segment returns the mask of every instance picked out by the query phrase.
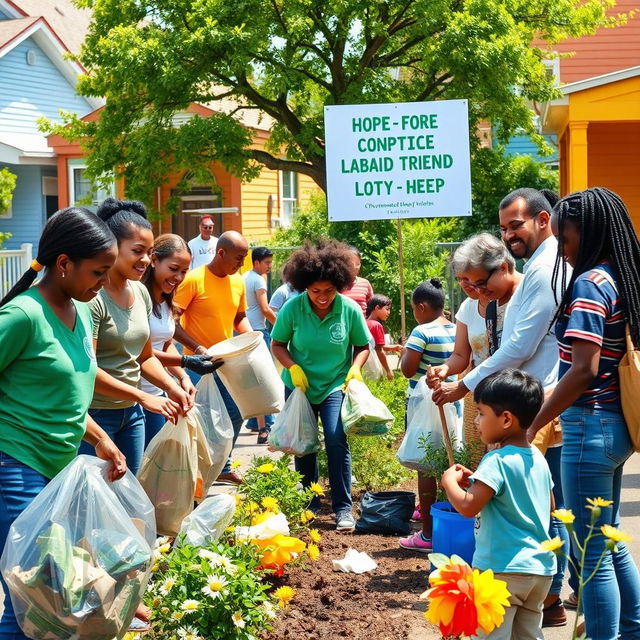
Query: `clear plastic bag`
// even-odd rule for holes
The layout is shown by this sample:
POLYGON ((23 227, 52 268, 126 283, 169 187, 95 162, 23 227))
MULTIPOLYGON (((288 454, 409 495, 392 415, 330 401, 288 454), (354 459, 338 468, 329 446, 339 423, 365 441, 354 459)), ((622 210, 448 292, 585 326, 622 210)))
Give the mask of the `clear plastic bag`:
POLYGON ((213 375, 207 374, 202 377, 196 386, 196 407, 199 412, 202 426, 209 448, 212 464, 208 477, 204 478, 205 489, 210 487, 220 474, 232 450, 234 433, 232 423, 213 375))
POLYGON ((273 451, 281 451, 301 457, 316 452, 320 449, 320 444, 318 432, 318 421, 305 394, 300 388, 296 387, 287 400, 282 410, 277 416, 269 437, 269 449, 273 451))
POLYGON ((345 390, 345 395, 341 409, 341 416, 344 430, 347 434, 364 436, 375 435, 381 435, 387 433, 395 418, 384 403, 373 395, 366 384, 353 378, 348 384, 345 390))
MULTIPOLYGON (((438 408, 432 399, 432 390, 428 388, 424 376, 418 382, 410 394, 407 407, 407 430, 397 453, 397 460, 405 467, 426 473, 431 471, 428 462, 424 460, 426 454, 423 442, 429 443, 437 448, 444 447, 442 426, 438 408)), ((444 411, 448 430, 454 446, 461 443, 460 421, 454 404, 445 404, 444 411)))
POLYGON ((168 422, 151 441, 145 451, 138 478, 155 508, 157 529, 163 535, 175 536, 179 530, 183 520, 193 509, 194 498, 198 484, 198 476, 210 475, 211 461, 208 450, 203 445, 204 434, 195 414, 190 412, 187 417, 179 417, 176 424, 168 422))
POLYGON ((230 524, 233 518, 236 506, 236 502, 233 496, 226 494, 220 494, 207 498, 190 514, 183 520, 180 532, 185 534, 184 543, 196 546, 205 546, 219 539, 230 524))
POLYGON ((385 371, 374 347, 370 346, 369 349, 369 355, 367 360, 362 368, 362 373, 364 378, 376 381, 385 378, 385 371))
POLYGON ((81 455, 64 468, 40 493, 11 526, 0 564, 0 569, 7 584, 18 623, 27 637, 39 640, 110 640, 123 635, 132 619, 148 582, 152 558, 151 544, 156 536, 153 509, 142 488, 130 472, 113 484, 107 480, 108 463, 91 456, 81 455))

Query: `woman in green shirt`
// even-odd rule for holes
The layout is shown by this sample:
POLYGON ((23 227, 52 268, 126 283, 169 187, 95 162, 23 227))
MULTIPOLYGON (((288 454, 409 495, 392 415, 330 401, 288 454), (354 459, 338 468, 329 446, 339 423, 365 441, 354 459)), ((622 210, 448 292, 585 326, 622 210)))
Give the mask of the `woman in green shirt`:
MULTIPOLYGON (((29 269, 0 303, 0 466, 0 549, 4 546, 11 525, 49 481, 75 457, 82 439, 94 446, 98 457, 110 461, 110 478, 114 480, 124 475, 126 468, 125 458, 108 436, 87 413, 92 398, 96 373, 96 363, 93 351, 91 314, 86 303, 95 297, 106 281, 117 254, 115 238, 103 222, 84 208, 68 208, 53 215, 46 224, 39 245, 38 256, 29 269), (43 267, 45 274, 36 286, 30 287, 43 267)), ((5 598, 4 613, 0 622, 0 638, 25 639, 17 624, 6 586, 3 582, 5 598)))
MULTIPOLYGON (((336 515, 337 530, 352 531, 356 525, 352 514, 351 483, 351 456, 339 413, 344 396, 342 386, 352 378, 362 379, 360 371, 368 356, 369 332, 359 305, 338 292, 355 280, 355 269, 349 247, 334 240, 325 240, 314 246, 307 244, 292 254, 287 264, 291 285, 302 294, 287 301, 278 314, 272 333, 272 352, 284 367, 283 376, 286 398, 296 386, 304 390, 314 411, 322 420, 333 509, 336 515)), ((303 476, 303 485, 307 486, 318 480, 317 455, 310 454, 295 459, 295 467, 303 476)))

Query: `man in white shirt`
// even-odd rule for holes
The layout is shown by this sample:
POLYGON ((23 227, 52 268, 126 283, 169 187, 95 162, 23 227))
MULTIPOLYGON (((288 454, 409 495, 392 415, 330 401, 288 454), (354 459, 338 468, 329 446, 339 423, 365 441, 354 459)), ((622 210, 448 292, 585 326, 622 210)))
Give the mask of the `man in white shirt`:
MULTIPOLYGON (((505 197, 500 204, 499 217, 502 238, 514 258, 525 258, 524 277, 510 301, 505 312, 501 342, 496 352, 473 369, 460 381, 448 383, 442 382, 440 390, 434 391, 434 401, 441 404, 457 400, 476 388, 480 381, 495 372, 510 368, 517 368, 537 377, 547 390, 557 384, 559 353, 553 322, 561 295, 560 282, 555 296, 552 286, 552 276, 557 254, 557 242, 551 230, 550 220, 552 207, 543 192, 529 188, 521 188, 505 197)), ((566 622, 566 614, 559 596, 566 563, 558 562, 558 570, 544 604, 543 626, 563 626, 566 622)), ((556 508, 564 508, 561 485, 560 468, 561 445, 547 448, 546 456, 552 475, 556 508)), ((570 545, 565 528, 552 518, 551 537, 558 535, 566 542, 565 549, 570 545)))
POLYGON ((218 238, 212 235, 214 228, 214 224, 213 219, 209 216, 203 216, 200 221, 199 228, 200 234, 188 242, 188 245, 192 255, 191 269, 210 263, 215 254, 218 238))

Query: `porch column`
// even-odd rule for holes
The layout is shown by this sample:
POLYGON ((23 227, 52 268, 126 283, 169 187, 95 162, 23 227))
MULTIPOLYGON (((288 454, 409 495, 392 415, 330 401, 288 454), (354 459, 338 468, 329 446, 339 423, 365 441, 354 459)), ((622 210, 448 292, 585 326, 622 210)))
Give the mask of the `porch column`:
POLYGON ((586 189, 588 186, 588 143, 587 132, 589 121, 569 122, 569 126, 568 173, 568 191, 569 193, 586 189))

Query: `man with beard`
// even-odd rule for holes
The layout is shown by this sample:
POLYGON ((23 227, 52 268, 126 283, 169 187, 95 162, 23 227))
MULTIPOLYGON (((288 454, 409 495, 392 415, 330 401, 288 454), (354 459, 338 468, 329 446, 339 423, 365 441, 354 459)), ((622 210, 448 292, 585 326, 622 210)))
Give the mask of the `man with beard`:
MULTIPOLYGON (((538 378, 547 391, 557 384, 559 352, 553 328, 555 315, 561 295, 559 290, 555 296, 552 286, 552 277, 558 245, 551 229, 550 221, 552 206, 558 199, 554 193, 529 188, 520 188, 507 195, 499 205, 499 219, 502 238, 515 259, 525 259, 524 277, 506 309, 500 346, 496 352, 457 382, 442 382, 439 390, 434 392, 434 400, 439 404, 456 401, 475 389, 481 380, 494 373, 509 368, 521 369, 538 378)), ((566 622, 566 613, 559 597, 566 563, 559 558, 557 572, 544 605, 543 626, 563 626, 566 622)), ((564 507, 561 485, 560 468, 561 444, 551 444, 545 455, 552 474, 556 508, 564 507)), ((550 537, 560 536, 565 542, 565 550, 570 546, 566 529, 557 520, 552 519, 550 537)), ((433 375, 439 374, 435 366, 433 375)))

